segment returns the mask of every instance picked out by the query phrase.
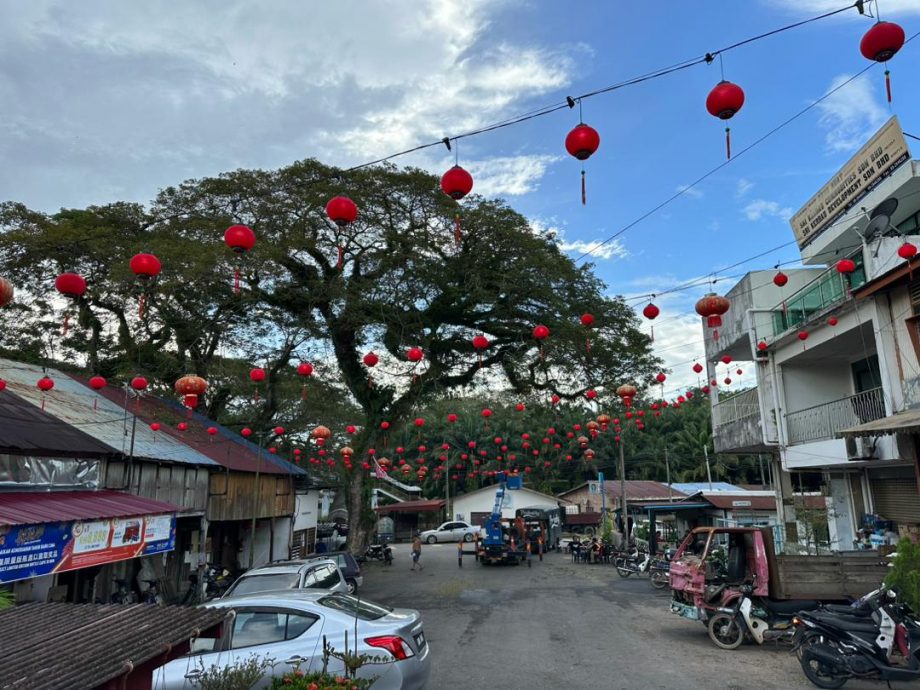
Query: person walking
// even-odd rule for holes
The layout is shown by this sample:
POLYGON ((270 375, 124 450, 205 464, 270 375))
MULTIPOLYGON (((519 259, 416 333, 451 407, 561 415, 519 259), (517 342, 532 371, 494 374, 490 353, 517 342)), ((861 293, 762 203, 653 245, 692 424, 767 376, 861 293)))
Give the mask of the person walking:
POLYGON ((412 566, 409 570, 416 570, 416 566, 419 571, 423 569, 423 567, 420 562, 420 558, 422 545, 422 541, 419 532, 416 532, 413 537, 411 554, 412 558, 412 566))

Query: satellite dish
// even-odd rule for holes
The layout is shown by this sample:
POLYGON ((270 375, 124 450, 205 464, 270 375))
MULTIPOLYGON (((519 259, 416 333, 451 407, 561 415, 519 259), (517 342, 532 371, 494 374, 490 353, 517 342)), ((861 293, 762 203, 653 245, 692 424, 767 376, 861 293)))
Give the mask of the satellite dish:
POLYGON ((870 213, 870 219, 882 216, 887 217, 887 222, 890 222, 890 217, 893 216, 899 205, 898 199, 894 197, 890 197, 877 205, 870 213))
POLYGON ((890 227, 890 217, 887 215, 874 215, 871 219, 864 230, 862 234, 865 242, 868 243, 877 238, 884 236, 890 227))

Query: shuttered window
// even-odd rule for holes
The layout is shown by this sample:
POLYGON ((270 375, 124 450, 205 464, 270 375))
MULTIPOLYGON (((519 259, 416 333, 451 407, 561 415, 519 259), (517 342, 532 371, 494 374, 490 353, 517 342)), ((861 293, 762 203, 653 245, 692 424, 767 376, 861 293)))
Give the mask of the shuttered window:
POLYGON ((912 468, 890 468, 870 475, 870 483, 873 496, 876 514, 884 519, 902 523, 915 523, 920 524, 920 493, 918 493, 917 482, 912 468))

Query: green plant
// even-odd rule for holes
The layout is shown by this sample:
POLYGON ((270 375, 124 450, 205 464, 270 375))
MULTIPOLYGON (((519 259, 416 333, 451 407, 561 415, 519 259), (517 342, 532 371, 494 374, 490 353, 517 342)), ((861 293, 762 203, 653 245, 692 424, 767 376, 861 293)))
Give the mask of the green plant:
POLYGON ((893 565, 890 572, 885 580, 885 584, 898 590, 900 599, 907 604, 916 612, 920 611, 920 544, 916 544, 905 538, 900 541, 897 548, 897 554, 893 560, 893 565))
POLYGON ((202 690, 250 690, 263 676, 266 670, 272 667, 274 659, 262 658, 251 654, 246 660, 242 660, 226 666, 219 666, 215 665, 207 668, 201 663, 202 673, 195 682, 196 686, 202 690))
POLYGON ((0 588, 0 610, 13 606, 15 602, 12 590, 0 588))

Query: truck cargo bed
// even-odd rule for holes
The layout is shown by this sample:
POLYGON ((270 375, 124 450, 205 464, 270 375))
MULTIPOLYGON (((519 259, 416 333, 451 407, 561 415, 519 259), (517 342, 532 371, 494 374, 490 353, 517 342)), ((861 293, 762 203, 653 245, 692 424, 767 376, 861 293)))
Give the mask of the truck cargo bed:
POLYGON ((856 599, 877 588, 888 572, 887 560, 875 552, 864 552, 855 551, 829 555, 805 555, 801 556, 775 555, 775 572, 770 572, 770 596, 775 599, 817 599, 821 600, 856 599))

